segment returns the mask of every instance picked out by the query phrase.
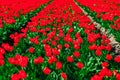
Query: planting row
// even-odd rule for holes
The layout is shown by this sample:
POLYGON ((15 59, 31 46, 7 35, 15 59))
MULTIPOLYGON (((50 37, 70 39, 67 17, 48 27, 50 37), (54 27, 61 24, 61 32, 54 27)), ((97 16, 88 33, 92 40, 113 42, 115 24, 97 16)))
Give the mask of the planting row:
MULTIPOLYGON (((7 1, 2 0, 0 4, 0 10, 1 14, 0 12, 0 18, 1 20, 0 21, 2 22, 3 19, 5 23, 10 24, 15 23, 15 19, 13 18, 19 18, 21 14, 22 15, 25 15, 30 12, 33 11, 39 7, 40 7, 40 5, 48 2, 48 0, 43 0, 45 1, 41 0, 42 1, 38 0, 32 0, 28 1, 24 0, 18 1, 20 0, 15 1, 17 0, 11 0, 13 1, 5 0, 7 1)), ((1 25, 1 27, 3 27, 2 24, 1 25)))
POLYGON ((95 0, 91 2, 90 0, 85 0, 87 1, 81 0, 74 0, 77 1, 80 6, 86 11, 87 11, 90 16, 93 17, 94 20, 102 25, 102 27, 103 27, 109 30, 109 33, 112 33, 115 37, 118 42, 120 42, 120 36, 116 36, 119 35, 120 31, 120 22, 119 24, 120 20, 119 16, 120 14, 120 10, 119 12, 120 6, 119 7, 120 3, 118 0, 105 0, 107 1, 103 0, 95 1, 95 0))
POLYGON ((19 31, 20 28, 21 30, 21 28, 26 26, 28 21, 30 21, 31 17, 35 16, 39 11, 40 11, 47 5, 52 1, 50 0, 36 0, 24 1, 26 0, 18 1, 15 0, 11 1, 2 1, 0 4, 0 8, 1 6, 0 10, 1 14, 0 12, 0 41, 1 39, 0 44, 3 42, 9 41, 10 39, 9 40, 9 35, 17 31, 19 31), (12 17, 12 21, 11 19, 12 17), (7 19, 8 19, 9 19, 8 21, 7 19), (6 23, 6 19, 7 21, 6 23))

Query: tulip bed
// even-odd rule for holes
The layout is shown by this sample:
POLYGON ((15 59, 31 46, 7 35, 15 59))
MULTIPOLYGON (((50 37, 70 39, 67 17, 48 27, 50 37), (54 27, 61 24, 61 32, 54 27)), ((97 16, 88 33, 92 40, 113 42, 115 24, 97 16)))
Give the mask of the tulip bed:
POLYGON ((7 2, 3 0, 2 2, 1 0, 0 7, 1 5, 0 9, 0 13, 1 11, 0 16, 0 45, 3 41, 4 42, 11 40, 9 39, 9 35, 16 32, 17 31, 18 33, 19 29, 20 29, 24 27, 29 23, 27 22, 30 22, 31 17, 35 16, 38 12, 42 10, 45 6, 51 2, 51 1, 46 0, 42 1, 44 0, 38 2, 38 0, 30 0, 30 2, 28 1, 22 0, 24 1, 17 1, 15 0, 11 1, 7 0, 7 2), (24 6, 25 4, 30 4, 28 5, 24 6), (19 2, 19 6, 18 4, 19 2), (14 5, 11 5, 12 4, 14 5))
MULTIPOLYGON (((20 0, 15 0, 8 2, 1 0, 0 3, 1 6, 0 9, 1 12, 5 9, 4 14, 0 14, 0 27, 1 25, 0 32, 0 39, 1 37, 0 46, 0 80, 120 80, 120 55, 115 55, 114 50, 110 44, 110 40, 105 35, 100 33, 100 30, 96 29, 93 23, 88 17, 88 16, 84 14, 80 8, 81 7, 87 12, 88 12, 90 16, 94 18, 94 21, 100 23, 104 27, 110 31, 115 37, 118 42, 120 40, 119 36, 119 28, 108 27, 113 23, 117 26, 119 23, 113 22, 115 21, 110 19, 120 14, 117 14, 109 17, 99 18, 95 15, 101 15, 99 14, 97 12, 98 10, 102 10, 97 7, 97 9, 93 5, 91 10, 89 3, 97 5, 101 8, 101 4, 105 5, 105 0, 97 0, 100 2, 94 2, 95 0, 91 3, 91 0, 34 0, 30 0, 28 1, 24 0, 18 1, 20 0), (7 11, 8 13, 7 18, 5 15, 7 11), (8 11, 7 10, 2 7, 7 7, 8 11), (10 21, 7 22, 6 19, 10 19, 10 21), (87 5, 85 1, 89 1, 87 5), (10 9, 14 9, 15 6, 15 11, 10 9), (77 2, 80 5, 76 5, 77 2), (12 22, 11 19, 12 17, 12 22)), ((114 4, 114 0, 110 0, 109 3, 114 4)), ((119 20, 119 17, 115 18, 119 20)), ((110 14, 112 14, 110 10, 110 14)), ((103 12, 105 11, 100 11, 103 12)))
POLYGON ((85 8, 83 9, 88 12, 90 16, 92 16, 96 22, 100 23, 102 26, 103 27, 109 30, 109 32, 115 35, 117 41, 120 42, 120 36, 116 36, 120 33, 120 20, 119 15, 120 17, 120 10, 119 12, 120 6, 120 1, 118 0, 110 0, 112 1, 105 0, 107 1, 100 0, 96 1, 98 0, 95 1, 95 0, 91 2, 91 0, 76 0, 74 1, 78 2, 79 5, 83 7, 81 8, 85 8))

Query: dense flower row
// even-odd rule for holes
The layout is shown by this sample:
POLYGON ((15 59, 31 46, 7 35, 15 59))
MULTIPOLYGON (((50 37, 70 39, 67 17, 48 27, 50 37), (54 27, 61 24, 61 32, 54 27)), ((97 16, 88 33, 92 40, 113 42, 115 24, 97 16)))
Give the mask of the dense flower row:
MULTIPOLYGON (((6 42, 10 40, 10 42, 11 40, 9 37, 9 36, 11 33, 15 33, 16 31, 19 32, 21 28, 26 26, 28 21, 30 21, 30 17, 31 18, 34 16, 40 11, 44 8, 46 7, 44 6, 46 6, 52 2, 52 0, 45 0, 43 1, 42 1, 38 4, 40 4, 35 10, 31 10, 31 11, 25 14, 21 14, 19 17, 15 18, 16 22, 13 24, 6 24, 4 21, 4 20, 0 20, 0 24, 1 22, 0 26, 4 26, 4 28, 0 28, 0 44, 1 46, 2 42, 6 42)), ((35 7, 34 5, 33 8, 35 7)), ((33 2, 35 2, 34 0, 33 2)), ((2 17, 0 18, 2 19, 2 17)), ((11 43, 12 45, 12 42, 11 43)))
POLYGON ((49 1, 47 0, 28 0, 30 1, 23 0, 19 0, 21 1, 17 0, 18 1, 15 0, 10 1, 8 0, 4 1, 6 0, 1 0, 0 3, 0 28, 2 28, 3 27, 2 22, 4 22, 8 24, 10 24, 15 23, 15 19, 13 18, 17 18, 21 15, 24 15, 38 8, 40 5, 45 3, 49 1))
POLYGON ((120 7, 120 5, 119 7, 120 1, 118 0, 109 0, 111 1, 107 0, 93 0, 95 1, 87 0, 75 0, 78 2, 82 5, 87 7, 91 9, 90 10, 95 12, 98 14, 96 15, 98 18, 102 18, 102 20, 107 20, 112 22, 114 23, 110 25, 111 27, 112 28, 116 30, 119 30, 120 28, 120 22, 119 24, 120 18, 119 19, 120 14, 120 10, 119 12, 120 7))
POLYGON ((10 35, 10 37, 13 41, 14 46, 11 46, 7 43, 2 43, 2 47, 0 49, 0 65, 3 66, 7 66, 4 68, 7 68, 12 67, 13 69, 9 71, 9 77, 7 76, 8 74, 4 75, 1 76, 5 77, 4 76, 8 79, 15 80, 26 79, 30 80, 32 79, 37 80, 38 79, 44 80, 50 78, 53 80, 62 78, 64 80, 68 80, 72 79, 79 80, 85 79, 98 80, 96 79, 102 80, 107 77, 109 78, 114 77, 118 80, 120 79, 120 77, 119 68, 115 68, 117 67, 111 65, 111 63, 118 64, 120 63, 120 57, 118 56, 114 58, 110 52, 112 48, 110 44, 109 45, 110 42, 105 35, 101 35, 94 25, 87 16, 83 14, 81 9, 75 4, 73 0, 54 0, 54 1, 32 18, 31 17, 31 22, 28 22, 28 26, 27 24, 26 27, 21 29, 21 33, 16 32, 16 33, 10 35), (53 78, 52 74, 54 74, 55 78, 53 78), (5 61, 6 63, 3 62, 5 61))

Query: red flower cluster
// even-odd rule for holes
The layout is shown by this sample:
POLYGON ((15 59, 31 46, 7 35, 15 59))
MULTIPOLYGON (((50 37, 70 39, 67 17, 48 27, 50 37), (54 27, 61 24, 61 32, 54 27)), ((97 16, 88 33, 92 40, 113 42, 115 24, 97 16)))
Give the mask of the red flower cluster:
POLYGON ((25 38, 26 37, 26 33, 28 29, 29 28, 26 28, 21 30, 23 33, 21 33, 15 32, 15 33, 10 35, 10 37, 14 42, 14 46, 17 46, 20 41, 21 38, 25 38))
POLYGON ((98 74, 95 74, 92 78, 91 76, 91 80, 103 80, 103 79, 105 76, 110 77, 112 76, 112 72, 107 68, 102 68, 104 69, 100 70, 98 74))
POLYGON ((8 58, 9 63, 10 63, 14 65, 20 65, 22 67, 26 67, 28 63, 28 57, 26 56, 22 56, 18 54, 16 54, 15 57, 11 58, 8 58))
POLYGON ((72 54, 77 58, 81 57, 80 56, 80 53, 76 51, 72 54))
POLYGON ((34 47, 30 47, 28 51, 31 53, 34 53, 34 47))
POLYGON ((57 60, 55 56, 52 56, 48 58, 48 63, 51 64, 57 61, 57 60))
POLYGON ((67 59, 67 61, 71 63, 75 61, 74 60, 72 56, 68 56, 67 59))
POLYGON ((112 55, 108 54, 106 56, 107 61, 108 60, 112 60, 112 55))
MULTIPOLYGON (((102 50, 105 50, 110 51, 112 49, 112 45, 111 47, 110 42, 108 38, 104 35, 100 36, 99 34, 99 39, 101 36, 102 41, 101 39, 101 45, 98 46, 95 44, 90 45, 89 48, 91 50, 95 50, 95 54, 98 56, 101 56, 102 54, 102 50)), ((107 58, 110 58, 110 55, 108 55, 105 57, 109 60, 111 60, 107 58)), ((94 35, 93 34, 93 36, 94 36, 94 35)), ((95 39, 95 41, 96 41, 96 40, 95 39)), ((93 43, 93 42, 92 41, 92 43, 93 43)), ((112 56, 111 55, 111 57, 112 57, 112 56)))
POLYGON ((63 72, 62 71, 61 76, 64 80, 67 80, 67 76, 65 72, 63 72))
POLYGON ((49 56, 47 57, 52 56, 52 52, 51 47, 47 44, 45 44, 44 47, 45 53, 46 51, 46 56, 49 56))
POLYGON ((117 73, 116 76, 116 80, 120 80, 120 73, 117 73))
POLYGON ((34 59, 34 64, 39 64, 44 62, 44 59, 40 56, 34 59))
POLYGON ((38 36, 37 36, 33 38, 30 38, 30 41, 35 44, 39 44, 38 36))
POLYGON ((82 69, 84 66, 85 65, 81 62, 77 62, 76 66, 78 67, 76 68, 82 69))
POLYGON ((43 73, 47 75, 50 74, 51 70, 47 67, 46 66, 43 70, 43 73))
POLYGON ((119 55, 115 57, 114 60, 115 62, 120 63, 120 55, 119 55))
POLYGON ((14 74, 11 76, 11 80, 16 80, 25 79, 27 76, 26 72, 24 70, 20 70, 19 72, 14 74))
POLYGON ((95 42, 99 37, 100 39, 100 34, 99 33, 97 34, 93 33, 89 33, 88 36, 88 42, 91 43, 95 42))
POLYGON ((103 68, 106 67, 108 67, 108 62, 102 62, 102 64, 101 64, 103 68))
POLYGON ((7 43, 2 43, 2 45, 1 45, 5 50, 9 52, 13 51, 13 47, 11 46, 7 43))
POLYGON ((62 67, 62 63, 60 62, 56 62, 56 67, 57 69, 61 69, 62 67))
POLYGON ((118 18, 115 22, 114 20, 114 25, 111 25, 111 27, 117 31, 120 30, 120 18, 118 18))

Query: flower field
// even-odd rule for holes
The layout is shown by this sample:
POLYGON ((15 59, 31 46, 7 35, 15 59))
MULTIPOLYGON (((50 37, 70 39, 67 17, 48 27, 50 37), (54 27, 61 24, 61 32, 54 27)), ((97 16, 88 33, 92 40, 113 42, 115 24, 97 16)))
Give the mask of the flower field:
POLYGON ((0 0, 0 80, 120 80, 120 22, 120 0, 28 0, 30 1, 24 0, 0 0))

